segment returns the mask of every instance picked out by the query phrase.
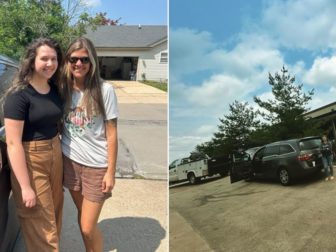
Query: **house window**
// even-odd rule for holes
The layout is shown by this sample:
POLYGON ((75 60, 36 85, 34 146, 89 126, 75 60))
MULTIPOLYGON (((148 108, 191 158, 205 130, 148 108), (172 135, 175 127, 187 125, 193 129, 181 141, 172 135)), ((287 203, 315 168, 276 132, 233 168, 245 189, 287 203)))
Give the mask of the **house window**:
POLYGON ((160 63, 167 63, 168 61, 168 53, 166 52, 161 52, 160 63))

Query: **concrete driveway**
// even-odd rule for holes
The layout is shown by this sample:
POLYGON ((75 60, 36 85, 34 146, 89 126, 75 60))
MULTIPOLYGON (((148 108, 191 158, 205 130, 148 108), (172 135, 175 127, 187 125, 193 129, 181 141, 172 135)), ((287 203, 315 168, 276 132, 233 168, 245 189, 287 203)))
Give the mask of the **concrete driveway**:
POLYGON ((120 115, 118 119, 119 141, 118 171, 118 176, 123 177, 140 177, 148 179, 157 179, 166 180, 167 176, 167 93, 156 88, 134 81, 111 81, 114 87, 118 98, 119 109, 120 115))

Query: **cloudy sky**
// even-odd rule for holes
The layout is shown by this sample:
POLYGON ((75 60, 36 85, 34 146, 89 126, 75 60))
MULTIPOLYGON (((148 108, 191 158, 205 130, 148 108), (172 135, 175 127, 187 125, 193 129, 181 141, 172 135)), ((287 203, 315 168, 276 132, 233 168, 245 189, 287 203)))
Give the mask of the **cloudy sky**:
POLYGON ((117 19, 121 17, 120 23, 128 25, 167 25, 167 0, 83 0, 88 7, 88 11, 93 15, 100 12, 107 12, 107 17, 113 19, 117 19))
POLYGON ((197 144, 210 140, 217 127, 220 118, 227 114, 229 105, 235 100, 248 102, 254 107, 253 96, 267 98, 271 97, 271 90, 268 84, 268 73, 280 72, 282 65, 286 66, 291 74, 295 75, 297 84, 303 83, 305 91, 315 88, 315 93, 308 107, 314 109, 332 102, 336 101, 336 24, 335 20, 336 6, 336 1, 332 0, 271 0, 267 1, 259 0, 169 0, 169 7, 170 13, 169 18, 170 80, 169 129, 170 161, 180 157, 188 156, 197 144))

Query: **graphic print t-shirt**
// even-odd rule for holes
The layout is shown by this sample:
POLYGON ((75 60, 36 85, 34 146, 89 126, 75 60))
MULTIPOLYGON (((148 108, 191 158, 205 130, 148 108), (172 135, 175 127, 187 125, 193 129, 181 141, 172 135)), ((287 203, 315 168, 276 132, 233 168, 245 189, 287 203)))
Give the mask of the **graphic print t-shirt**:
MULTIPOLYGON (((62 138, 62 150, 64 155, 81 164, 92 167, 103 168, 107 167, 107 144, 105 132, 105 122, 102 115, 98 115, 88 116, 85 109, 80 106, 83 97, 83 93, 79 91, 73 91, 71 109, 64 119, 64 124, 62 138)), ((117 99, 112 85, 107 83, 102 83, 102 92, 105 110, 106 112, 106 120, 114 119, 118 117, 117 99)))

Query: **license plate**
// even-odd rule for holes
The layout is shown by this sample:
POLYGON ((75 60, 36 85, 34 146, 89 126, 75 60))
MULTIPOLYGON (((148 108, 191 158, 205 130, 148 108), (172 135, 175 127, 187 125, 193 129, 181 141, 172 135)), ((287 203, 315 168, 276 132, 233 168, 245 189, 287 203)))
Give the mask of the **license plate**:
POLYGON ((315 166, 315 161, 312 161, 312 164, 314 168, 315 166))

